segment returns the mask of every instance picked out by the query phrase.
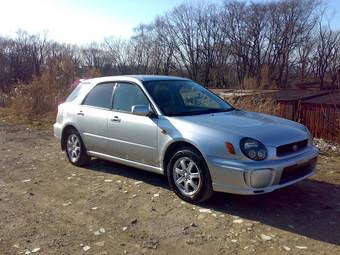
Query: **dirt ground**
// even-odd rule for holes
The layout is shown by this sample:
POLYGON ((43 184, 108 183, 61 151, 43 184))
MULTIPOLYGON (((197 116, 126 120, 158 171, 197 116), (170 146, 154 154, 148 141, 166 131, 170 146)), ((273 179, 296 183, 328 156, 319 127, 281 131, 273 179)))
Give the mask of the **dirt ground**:
POLYGON ((165 177, 101 160, 95 160, 86 168, 77 168, 68 163, 57 142, 52 135, 51 130, 38 130, 28 126, 8 123, 0 119, 0 254, 245 254, 340 254, 340 157, 336 155, 321 155, 318 166, 319 171, 316 176, 293 186, 269 194, 256 196, 242 196, 218 193, 207 203, 197 206, 182 202, 169 190, 165 177))

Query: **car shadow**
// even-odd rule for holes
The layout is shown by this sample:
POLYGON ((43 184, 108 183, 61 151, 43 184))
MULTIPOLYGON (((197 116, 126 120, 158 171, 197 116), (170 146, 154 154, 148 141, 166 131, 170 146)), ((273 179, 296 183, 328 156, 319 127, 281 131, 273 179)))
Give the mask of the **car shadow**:
POLYGON ((96 171, 106 173, 122 176, 136 181, 142 181, 151 185, 157 186, 165 189, 169 189, 166 177, 165 176, 150 172, 135 168, 112 162, 100 159, 92 159, 90 163, 86 167, 87 169, 96 171))
POLYGON ((287 231, 317 240, 333 244, 340 245, 340 185, 323 182, 311 179, 308 179, 289 187, 288 187, 266 194, 255 196, 246 196, 221 193, 216 193, 212 199, 204 204, 204 207, 220 212, 263 223, 272 227, 287 231))
MULTIPOLYGON (((271 193, 254 196, 247 196, 222 193, 217 193, 208 201, 199 206, 209 208, 214 211, 235 216, 265 224, 272 227, 287 231, 317 240, 337 245, 340 245, 340 185, 328 183, 311 179, 307 179, 292 186, 281 189, 271 193)), ((87 168, 93 170, 122 176, 166 189, 169 189, 166 178, 160 175, 103 160, 94 159, 87 168)))

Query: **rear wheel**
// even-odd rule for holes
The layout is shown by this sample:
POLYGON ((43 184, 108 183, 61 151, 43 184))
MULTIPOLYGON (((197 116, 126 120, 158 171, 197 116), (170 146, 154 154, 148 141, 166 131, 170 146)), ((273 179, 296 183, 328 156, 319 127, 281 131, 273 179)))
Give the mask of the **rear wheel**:
POLYGON ((87 152, 84 144, 79 134, 75 129, 72 129, 67 132, 66 137, 66 154, 71 164, 78 166, 82 166, 88 163, 90 158, 87 154, 87 152))
POLYGON ((175 153, 169 162, 167 168, 167 175, 170 186, 180 198, 188 202, 195 203, 199 203, 208 200, 213 194, 212 184, 210 174, 205 162, 202 156, 193 149, 189 147, 187 148, 182 148, 175 152, 175 153))

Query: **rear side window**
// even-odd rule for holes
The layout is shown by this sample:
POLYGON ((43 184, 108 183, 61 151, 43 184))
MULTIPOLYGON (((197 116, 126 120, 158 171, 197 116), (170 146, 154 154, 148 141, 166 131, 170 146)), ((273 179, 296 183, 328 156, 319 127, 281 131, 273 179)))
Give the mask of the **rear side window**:
POLYGON ((143 92, 137 85, 126 83, 118 83, 118 85, 115 90, 114 95, 113 105, 113 109, 121 111, 130 112, 132 112, 132 106, 137 105, 144 105, 149 106, 149 102, 147 98, 143 92))
POLYGON ((83 105, 93 106, 98 107, 111 109, 112 96, 113 90, 113 83, 104 83, 96 86, 92 89, 86 97, 83 103, 83 105))

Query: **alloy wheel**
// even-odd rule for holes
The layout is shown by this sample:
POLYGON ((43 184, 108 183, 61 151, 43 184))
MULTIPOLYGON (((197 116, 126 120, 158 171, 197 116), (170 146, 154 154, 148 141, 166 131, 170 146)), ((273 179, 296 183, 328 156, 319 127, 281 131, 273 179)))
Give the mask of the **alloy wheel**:
POLYGON ((72 134, 68 137, 67 142, 67 152, 70 159, 73 163, 78 161, 79 157, 80 157, 81 149, 80 141, 77 135, 73 134, 72 134))
POLYGON ((173 167, 173 178, 176 186, 184 196, 191 196, 193 195, 200 189, 201 185, 201 175, 198 167, 195 162, 191 159, 187 157, 180 157, 175 163, 173 167))

